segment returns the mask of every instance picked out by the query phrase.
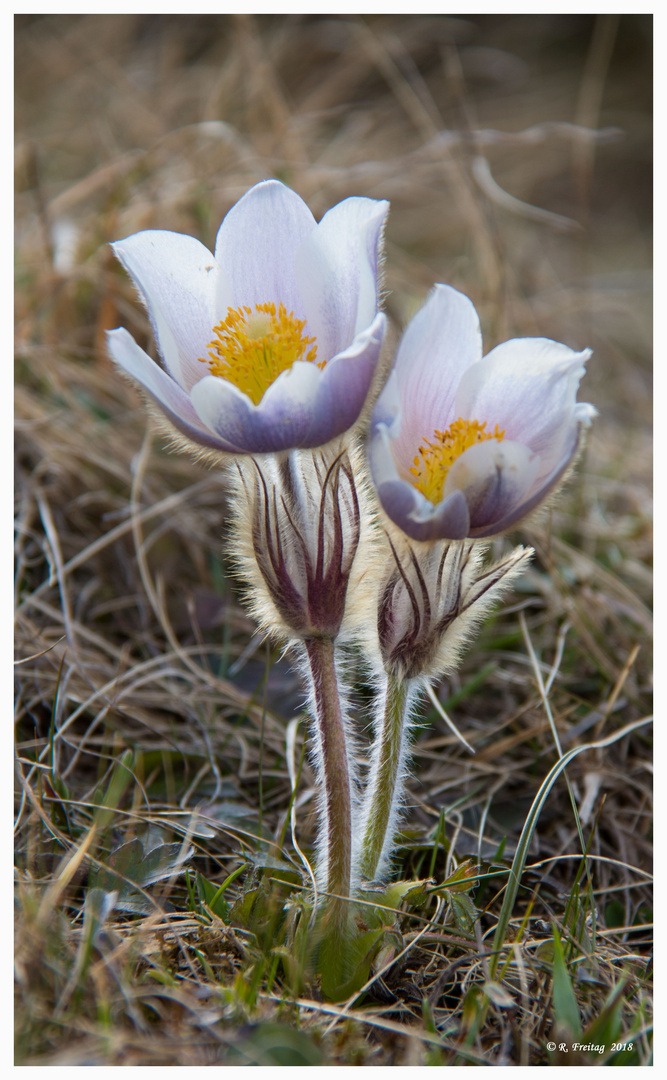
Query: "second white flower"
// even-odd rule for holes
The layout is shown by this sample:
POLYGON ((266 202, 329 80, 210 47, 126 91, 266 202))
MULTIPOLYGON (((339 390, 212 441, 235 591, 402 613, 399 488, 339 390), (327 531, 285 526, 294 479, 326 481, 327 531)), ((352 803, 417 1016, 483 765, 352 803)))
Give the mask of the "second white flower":
POLYGON ((385 512, 411 539, 422 541, 489 537, 507 530, 536 508, 553 490, 575 456, 583 427, 589 424, 596 411, 591 405, 576 402, 577 389, 591 351, 576 352, 560 343, 540 338, 513 339, 498 346, 483 358, 479 320, 471 300, 449 286, 437 285, 402 337, 394 367, 374 409, 369 454, 372 476, 385 512))

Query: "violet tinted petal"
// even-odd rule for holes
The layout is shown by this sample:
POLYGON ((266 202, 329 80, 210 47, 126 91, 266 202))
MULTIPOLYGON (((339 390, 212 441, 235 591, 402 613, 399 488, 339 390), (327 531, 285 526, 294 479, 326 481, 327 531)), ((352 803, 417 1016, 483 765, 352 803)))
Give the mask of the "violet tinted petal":
POLYGON ((399 480, 381 485, 378 489, 378 495, 383 508, 392 521, 414 540, 423 542, 439 539, 460 540, 468 536, 469 524, 469 516, 465 498, 461 492, 456 492, 438 505, 428 517, 415 517, 417 500, 415 499, 416 489, 406 481, 399 480))
POLYGON ((296 275, 308 322, 309 332, 317 337, 318 360, 328 359, 348 347, 358 333, 370 325, 377 311, 378 301, 378 252, 382 231, 390 205, 386 202, 362 198, 348 198, 327 212, 320 222, 304 241, 296 255, 296 275))
POLYGON ((377 488, 386 483, 402 479, 397 469, 391 450, 391 440, 390 435, 385 425, 379 424, 372 427, 371 434, 368 444, 368 459, 373 482, 377 488))
POLYGON ((165 414, 174 426, 194 442, 206 447, 226 452, 235 452, 237 447, 219 438, 202 423, 193 406, 187 393, 138 346, 127 330, 120 328, 106 333, 109 352, 115 363, 138 382, 165 414))
POLYGON ((481 359, 482 342, 478 316, 471 301, 456 289, 443 285, 436 285, 425 304, 409 324, 401 341, 394 367, 401 400, 400 431, 394 444, 394 456, 404 470, 410 467, 419 448, 427 438, 432 440, 435 430, 444 431, 458 415, 454 411, 455 395, 463 372, 481 359))
POLYGON ((352 427, 359 417, 365 403, 377 365, 386 328, 386 315, 378 313, 370 326, 357 336, 350 347, 330 360, 323 369, 312 407, 312 423, 305 442, 300 444, 303 448, 321 445, 352 427))
POLYGON ((323 371, 311 362, 300 361, 284 372, 270 385, 258 406, 232 384, 212 375, 193 387, 192 400, 198 415, 205 425, 246 453, 270 453, 292 448, 311 448, 322 445, 343 432, 355 423, 363 406, 377 363, 386 319, 380 312, 370 328, 358 337, 349 350, 329 362, 323 371))
POLYGON ((512 513, 514 509, 530 496, 539 473, 540 461, 538 456, 533 454, 528 447, 509 441, 489 440, 472 446, 457 458, 448 472, 443 491, 445 498, 457 490, 462 491, 467 502, 471 529, 489 528, 512 513))
POLYGON ((321 374, 316 366, 307 362, 296 362, 289 371, 282 373, 267 391, 259 405, 255 406, 249 397, 231 383, 216 376, 209 376, 194 387, 192 393, 193 403, 201 420, 223 440, 231 442, 242 452, 251 454, 276 452, 301 446, 311 427, 311 412, 321 374))
POLYGON ((416 487, 400 476, 391 453, 391 445, 386 429, 380 424, 370 439, 368 451, 371 474, 382 506, 389 518, 414 540, 425 541, 441 538, 464 539, 469 527, 469 515, 466 501, 462 493, 457 492, 436 506, 426 499, 416 487))
POLYGON ((551 472, 572 432, 577 391, 590 350, 577 353, 562 344, 545 339, 525 338, 506 342, 492 350, 485 358, 463 375, 456 398, 456 409, 463 418, 487 422, 487 431, 498 425, 508 439, 528 446, 541 457, 543 475, 551 472))
POLYGON ((197 416, 193 408, 188 395, 135 341, 126 329, 118 328, 107 333, 107 343, 109 352, 114 362, 143 386, 159 404, 172 411, 183 415, 184 419, 197 424, 197 416))
POLYGON ((528 498, 522 501, 501 519, 470 529, 469 535, 474 538, 482 538, 498 534, 516 526, 526 517, 540 506, 548 497, 550 493, 558 484, 566 472, 577 452, 581 440, 582 426, 578 426, 574 439, 569 442, 557 466, 546 479, 541 481, 538 487, 533 489, 528 498))
POLYGON ((374 431, 381 424, 387 431, 391 438, 395 438, 400 433, 401 403, 398 381, 394 370, 392 370, 381 392, 378 397, 373 410, 371 421, 371 430, 374 431))
POLYGON ((114 252, 134 281, 146 305, 158 347, 170 374, 186 390, 208 370, 198 359, 207 355, 206 347, 212 336, 217 270, 215 259, 201 243, 191 236, 165 231, 144 231, 112 244, 114 252))

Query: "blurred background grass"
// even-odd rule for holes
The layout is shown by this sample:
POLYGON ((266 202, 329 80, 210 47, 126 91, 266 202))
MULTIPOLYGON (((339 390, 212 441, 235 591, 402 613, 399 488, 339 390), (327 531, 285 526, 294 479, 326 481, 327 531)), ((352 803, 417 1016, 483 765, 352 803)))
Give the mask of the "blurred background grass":
MULTIPOLYGON (((193 918, 178 856, 182 834, 195 849, 189 864, 218 884, 253 846, 249 836, 280 837, 290 802, 284 727, 301 706, 301 691, 288 666, 254 637, 221 553, 225 522, 223 481, 153 438, 140 395, 116 374, 104 350, 104 330, 123 324, 150 350, 149 325, 107 243, 145 227, 187 231, 212 247, 221 217, 252 183, 275 175, 304 196, 317 217, 348 194, 391 199, 386 250, 386 308, 399 330, 438 280, 469 294, 482 317, 485 351, 509 336, 541 335, 594 351, 580 396, 601 412, 576 475, 548 516, 515 537, 536 547, 535 565, 440 696, 478 753, 470 759, 433 712, 420 732, 401 866, 404 877, 433 865, 439 874, 466 854, 511 853, 532 798, 555 757, 546 716, 527 654, 527 635, 552 682, 549 698, 564 748, 622 727, 650 712, 651 495, 652 19, 629 14, 428 16, 25 15, 16 17, 16 398, 18 802, 17 1058, 24 1064, 276 1063, 365 1064, 444 1063, 463 1040, 489 1064, 541 1064, 554 1010, 551 978, 540 968, 540 936, 571 894, 575 863, 566 858, 527 873, 535 898, 513 1014, 497 1003, 479 1031, 471 1021, 470 995, 480 977, 476 942, 439 990, 438 980, 458 956, 452 945, 433 943, 384 980, 390 995, 370 1022, 346 1022, 324 1036, 324 1022, 287 1010, 275 1039, 273 1005, 249 986, 247 953, 225 928, 193 918), (93 871, 138 837, 146 852, 162 848, 161 886, 135 866, 123 905, 104 917, 83 910, 93 871), (420 1002, 427 995, 443 1045, 435 1049, 390 1027, 429 1031, 420 1002), (101 804, 110 807, 91 850, 67 870, 101 804), (132 783, 124 784, 112 764, 130 748, 132 783), (96 926, 93 951, 82 951, 83 926, 96 926)), ((645 964, 650 945, 651 763, 649 740, 640 732, 602 754, 582 754, 569 769, 595 864, 586 918, 597 918, 596 971, 574 981, 582 1023, 591 1022, 620 971, 628 977, 621 1027, 646 1026, 645 964)), ((533 850, 535 863, 580 851, 567 792, 562 784, 552 792, 533 850)), ((313 839, 312 780, 305 765, 298 794, 298 836, 306 850, 313 839)), ((492 906, 478 923, 484 935, 494 922, 492 906)), ((477 906, 494 903, 488 887, 477 906)))

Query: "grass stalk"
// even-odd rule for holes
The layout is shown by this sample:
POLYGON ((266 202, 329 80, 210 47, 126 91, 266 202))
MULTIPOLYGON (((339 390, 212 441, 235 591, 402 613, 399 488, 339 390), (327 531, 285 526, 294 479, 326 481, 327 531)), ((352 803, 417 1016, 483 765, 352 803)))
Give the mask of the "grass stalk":
POLYGON ((500 915, 494 936, 493 953, 490 962, 490 978, 493 978, 500 958, 500 951, 504 943, 505 936, 518 891, 533 833, 543 806, 557 778, 570 762, 584 751, 604 748, 613 744, 632 732, 652 722, 652 717, 645 717, 628 725, 604 739, 572 748, 554 765, 543 782, 533 802, 523 827, 510 872, 500 915))

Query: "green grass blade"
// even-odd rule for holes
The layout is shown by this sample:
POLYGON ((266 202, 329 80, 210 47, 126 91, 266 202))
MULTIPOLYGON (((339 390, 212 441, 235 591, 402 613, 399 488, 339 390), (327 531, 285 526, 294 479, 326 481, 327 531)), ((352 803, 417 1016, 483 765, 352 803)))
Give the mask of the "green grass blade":
POLYGON ((576 997, 563 952, 561 941, 555 925, 553 931, 554 948, 553 969, 552 1002, 555 1022, 559 1030, 565 1030, 573 1037, 579 1037, 581 1033, 581 1019, 576 997))
POLYGON ((652 717, 645 717, 626 726, 605 739, 572 748, 554 765, 543 782, 532 804, 521 834, 510 872, 500 915, 493 942, 493 955, 490 962, 490 976, 493 978, 499 959, 501 949, 505 940, 505 936, 518 891, 522 874, 524 869, 532 836, 540 813, 556 780, 569 763, 580 754, 588 750, 606 748, 632 732, 652 722, 652 717))

